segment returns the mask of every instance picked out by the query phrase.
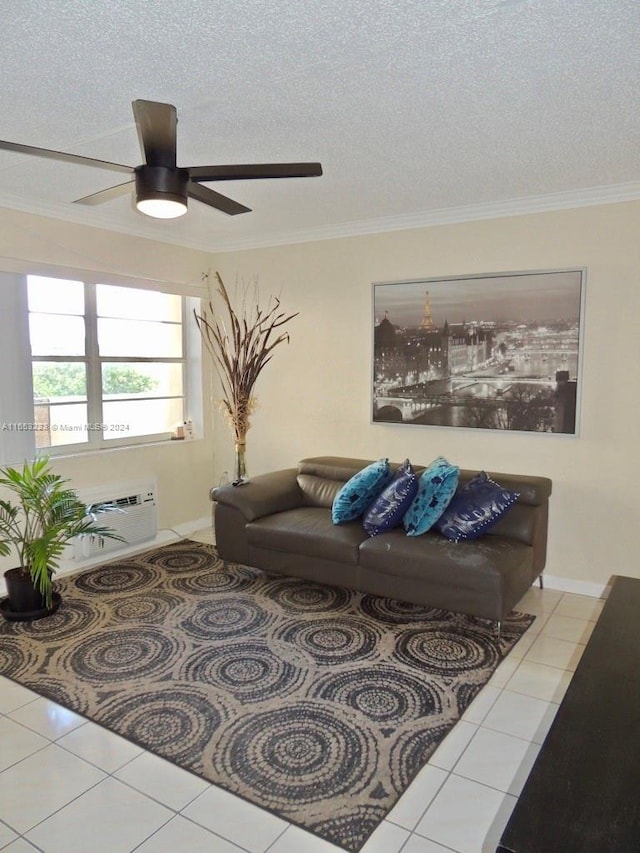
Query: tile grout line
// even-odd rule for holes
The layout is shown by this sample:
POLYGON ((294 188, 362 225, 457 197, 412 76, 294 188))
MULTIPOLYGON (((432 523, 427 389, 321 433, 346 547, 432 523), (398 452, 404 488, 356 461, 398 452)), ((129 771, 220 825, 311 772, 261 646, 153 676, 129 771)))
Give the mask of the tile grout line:
MULTIPOLYGON (((497 792, 505 797, 511 797, 515 799, 514 806, 517 801, 518 796, 483 783, 469 778, 461 774, 455 772, 455 769, 472 742, 481 728, 484 728, 489 731, 493 731, 488 727, 484 725, 484 721, 490 712, 491 708, 490 708, 482 718, 482 722, 476 725, 476 730, 471 737, 454 763, 452 768, 448 769, 442 768, 438 768, 443 770, 447 773, 446 777, 438 788, 438 792, 434 796, 431 801, 422 814, 410 836, 415 835, 419 838, 423 838, 436 844, 443 846, 440 841, 430 837, 421 835, 416 829, 419 825, 424 816, 432 804, 436 800, 437 795, 452 777, 462 778, 468 781, 482 786, 486 788, 497 792)), ((546 624, 551 617, 562 600, 562 595, 552 609, 548 611, 541 628, 541 632, 537 632, 536 638, 538 637, 546 624)), ((493 707, 507 689, 506 685, 509 681, 500 688, 496 688, 499 692, 491 707, 493 707)), ((518 664, 518 667, 525 659, 526 658, 521 658, 518 664)), ((531 615, 535 615, 537 620, 541 614, 528 614, 531 615)), ((524 739, 518 738, 524 742, 531 744, 531 741, 525 741, 524 739)), ((409 842, 408 838, 403 847, 409 842)), ((460 851, 454 851, 454 853, 460 853, 460 851)))
MULTIPOLYGON (((118 778, 115 774, 125 768, 142 755, 149 751, 142 750, 140 754, 129 759, 117 768, 110 772, 106 771, 98 765, 75 753, 59 742, 67 735, 82 728, 86 723, 91 721, 87 720, 74 728, 56 738, 49 737, 10 717, 9 714, 14 712, 28 705, 41 698, 38 694, 33 698, 20 704, 14 708, 10 708, 8 713, 4 712, 1 715, 16 724, 21 726, 28 731, 38 736, 43 737, 49 742, 29 755, 34 755, 52 745, 58 746, 77 759, 98 770, 104 774, 103 778, 99 780, 84 791, 59 808, 54 810, 51 814, 28 829, 27 832, 31 832, 36 826, 38 826, 47 819, 75 801, 110 777, 120 783, 125 785, 147 799, 160 805, 164 808, 173 813, 164 823, 142 841, 135 846, 132 850, 137 850, 139 847, 169 824, 178 815, 203 830, 214 838, 222 839, 225 837, 219 835, 207 827, 203 825, 183 814, 183 811, 191 805, 204 791, 196 795, 179 809, 175 808, 157 800, 151 795, 139 789, 122 779, 118 778)), ((470 779, 462 774, 456 772, 456 767, 469 746, 476 736, 478 731, 481 729, 507 735, 534 746, 539 746, 535 741, 517 736, 510 733, 501 732, 486 725, 485 721, 497 701, 501 698, 504 693, 508 693, 525 696, 532 699, 545 702, 551 706, 560 704, 561 700, 557 702, 523 693, 508 687, 509 682, 517 670, 523 663, 528 662, 538 666, 547 667, 556 671, 561 670, 569 673, 572 677, 575 670, 567 670, 566 667, 557 667, 552 664, 534 661, 527 659, 526 655, 518 660, 517 666, 505 684, 499 687, 493 686, 497 693, 496 697, 489 707, 482 716, 479 723, 472 722, 469 724, 474 725, 476 730, 456 760, 451 769, 442 768, 435 765, 431 765, 447 774, 442 781, 417 820, 413 829, 409 829, 405 826, 396 823, 392 820, 387 820, 388 823, 401 829, 409 833, 408 837, 403 841, 398 853, 406 848, 413 836, 417 836, 418 839, 423 839, 431 841, 440 846, 445 850, 451 850, 455 853, 458 853, 454 849, 442 844, 441 842, 423 835, 415 830, 447 781, 453 777, 466 780, 503 795, 513 798, 517 801, 517 795, 506 792, 485 783, 470 779)), ((536 620, 540 619, 542 623, 540 631, 536 632, 535 638, 533 642, 542 634, 544 627, 554 614, 564 616, 564 614, 555 614, 563 601, 572 599, 565 597, 574 595, 564 593, 550 610, 537 613, 529 614, 536 616, 536 620)), ((289 823, 276 838, 269 845, 264 852, 265 853, 273 848, 289 829, 293 825, 289 823)), ((23 833, 19 833, 3 820, 9 830, 15 833, 26 842, 38 849, 23 833)), ((567 616, 563 618, 573 619, 587 623, 596 622, 598 617, 593 620, 575 616, 567 616)), ((223 839, 241 851, 246 849, 239 845, 234 841, 230 839, 223 839)), ((553 639, 579 646, 583 644, 566 640, 546 635, 553 639)), ((20 762, 18 761, 6 768, 14 767, 20 762)), ((2 682, 5 678, 0 679, 0 690, 2 682)), ((8 843, 13 843, 18 839, 14 839, 8 843)), ((24 760, 30 756, 25 756, 20 761, 24 760)), ((10 683, 15 683, 8 679, 6 680, 10 683)), ((210 784, 209 782, 210 787, 217 787, 210 784)))

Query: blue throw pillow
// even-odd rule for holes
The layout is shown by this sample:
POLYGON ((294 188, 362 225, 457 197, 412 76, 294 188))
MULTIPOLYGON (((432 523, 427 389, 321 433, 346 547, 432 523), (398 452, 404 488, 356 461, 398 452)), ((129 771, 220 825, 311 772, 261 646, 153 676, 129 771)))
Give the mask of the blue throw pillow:
POLYGON ((484 470, 462 487, 456 494, 443 514, 434 526, 443 536, 453 541, 477 539, 498 522, 518 498, 519 494, 504 488, 489 478, 484 470))
POLYGON ((408 458, 398 470, 393 478, 378 496, 366 512, 363 523, 364 529, 371 536, 390 530, 400 524, 405 513, 414 499, 418 489, 418 478, 408 458))
POLYGON ((390 478, 390 468, 388 458, 383 458, 369 465, 350 478, 340 489, 336 495, 332 504, 332 520, 334 524, 342 524, 353 520, 361 516, 390 478))
POLYGON ((418 491, 416 496, 403 517, 403 524, 408 536, 418 536, 427 532, 440 517, 449 504, 456 490, 459 479, 459 467, 450 463, 443 457, 437 457, 420 476, 418 491))

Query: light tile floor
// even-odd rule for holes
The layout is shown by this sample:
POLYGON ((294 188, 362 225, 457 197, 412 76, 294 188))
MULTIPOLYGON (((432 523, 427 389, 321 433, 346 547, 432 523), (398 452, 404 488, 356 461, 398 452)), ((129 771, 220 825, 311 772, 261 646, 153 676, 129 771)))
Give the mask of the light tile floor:
MULTIPOLYGON (((0 850, 10 853, 206 853, 337 853, 340 849, 186 772, 19 685, 0 677, 0 850)), ((596 599, 534 587, 524 596, 517 609, 536 614, 537 620, 497 671, 364 847, 362 853, 493 853, 604 603, 596 599)), ((212 542, 211 531, 205 530, 190 538, 212 542)))

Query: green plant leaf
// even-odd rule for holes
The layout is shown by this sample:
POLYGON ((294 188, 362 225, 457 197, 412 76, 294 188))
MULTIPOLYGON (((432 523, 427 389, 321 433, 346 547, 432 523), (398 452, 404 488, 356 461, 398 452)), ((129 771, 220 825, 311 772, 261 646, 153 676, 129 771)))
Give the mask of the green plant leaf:
MULTIPOLYGON (((65 548, 76 536, 89 534, 124 541, 122 537, 110 528, 97 522, 93 517, 87 515, 87 507, 78 497, 76 491, 68 486, 68 481, 52 471, 48 457, 41 457, 30 463, 26 461, 21 471, 10 466, 0 470, 0 485, 16 497, 15 503, 5 499, 0 500, 0 555, 6 556, 15 550, 21 567, 28 570, 35 587, 43 596, 49 608, 52 601, 52 576, 56 571, 65 548)), ((102 511, 98 508, 94 513, 102 511)))

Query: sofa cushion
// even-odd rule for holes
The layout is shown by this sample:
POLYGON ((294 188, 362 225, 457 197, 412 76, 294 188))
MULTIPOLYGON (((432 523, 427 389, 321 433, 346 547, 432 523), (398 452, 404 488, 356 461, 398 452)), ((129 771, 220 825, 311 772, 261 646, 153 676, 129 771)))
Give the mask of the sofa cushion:
POLYGON ((359 471, 342 486, 336 495, 332 505, 331 517, 334 524, 342 524, 354 520, 362 515, 388 481, 390 476, 390 466, 387 458, 382 458, 359 471))
POLYGON ((533 580, 534 547, 507 538, 493 535, 473 541, 451 542, 432 530, 421 537, 408 537, 401 527, 378 536, 366 539, 360 547, 360 569, 362 573, 362 583, 374 594, 391 596, 399 600, 414 601, 450 610, 470 613, 493 619, 502 619, 523 595, 533 580))
POLYGON ((457 487, 459 479, 459 467, 450 463, 443 457, 438 457, 427 468, 419 478, 418 492, 408 509, 403 518, 403 525, 408 536, 418 536, 427 532, 443 513, 453 496, 457 487))
POLYGON ((374 536, 391 529, 401 524, 403 516, 414 499, 418 490, 418 478, 408 458, 398 470, 391 481, 385 487, 365 513, 363 527, 370 536, 374 536))
POLYGON ((446 538, 455 542, 467 539, 477 539, 500 520, 518 498, 518 493, 504 488, 489 478, 487 473, 483 471, 459 489, 447 508, 434 526, 446 538))
MULTIPOLYGON (((332 522, 330 514, 326 508, 301 507, 258 519, 246 525, 247 540, 251 548, 291 553, 315 558, 356 565, 358 562, 359 546, 367 537, 359 521, 336 526, 332 522)), ((320 583, 323 578, 316 578, 320 583)))
POLYGON ((433 530, 421 537, 407 537, 401 527, 378 536, 365 539, 360 546, 360 564, 362 568, 400 577, 411 577, 437 584, 473 587, 483 582, 476 576, 495 577, 514 571, 518 565, 530 566, 533 550, 530 546, 502 537, 494 536, 457 543, 447 540, 433 530))

